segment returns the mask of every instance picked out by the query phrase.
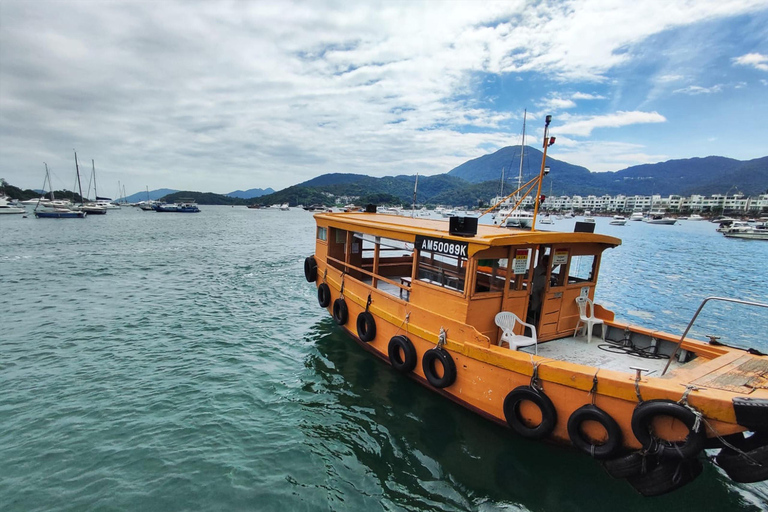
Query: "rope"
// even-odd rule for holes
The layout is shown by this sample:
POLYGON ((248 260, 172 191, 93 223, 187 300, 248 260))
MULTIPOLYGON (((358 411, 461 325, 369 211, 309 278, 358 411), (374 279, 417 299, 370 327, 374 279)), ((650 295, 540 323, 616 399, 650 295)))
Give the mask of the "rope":
POLYGON ((643 403, 644 401, 641 395, 640 391, 639 382, 640 384, 641 375, 638 374, 634 384, 636 395, 639 403, 643 403))
POLYGON ((692 430, 694 432, 700 432, 701 424, 703 416, 702 413, 688 403, 688 396, 691 391, 697 391, 700 389, 692 385, 686 385, 686 389, 678 402, 678 404, 688 409, 693 412, 696 418, 692 430))
POLYGON ((438 338, 437 348, 441 348, 445 345, 447 338, 447 330, 445 329, 441 326, 440 328, 440 332, 438 338))
POLYGON ((371 293, 369 292, 366 305, 365 312, 367 313, 371 304, 372 300, 371 293))
POLYGON ((599 368, 595 373, 593 377, 593 382, 592 387, 587 395, 591 395, 591 403, 594 407, 596 398, 597 393, 598 381, 597 375, 599 371, 599 368))
POLYGON ((408 334, 408 330, 407 328, 409 320, 410 314, 410 312, 408 312, 405 317, 403 321, 396 331, 395 336, 399 333, 403 326, 404 325, 406 326, 405 331, 406 335, 408 334))
POLYGON ((345 272, 342 272, 340 277, 341 277, 340 297, 340 298, 344 298, 345 275, 345 272))

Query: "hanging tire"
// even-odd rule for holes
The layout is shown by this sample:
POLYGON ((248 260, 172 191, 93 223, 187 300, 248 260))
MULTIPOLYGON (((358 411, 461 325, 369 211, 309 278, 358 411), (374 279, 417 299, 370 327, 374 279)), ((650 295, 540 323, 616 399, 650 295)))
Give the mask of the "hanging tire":
POLYGON ((365 342, 369 342, 373 341, 376 335, 376 327, 375 320, 372 314, 366 311, 362 311, 357 318, 357 332, 360 339, 365 342))
POLYGON ((594 405, 585 405, 573 412, 568 421, 567 428, 570 440, 575 447, 586 453, 596 459, 601 460, 610 458, 616 454, 621 448, 623 439, 621 429, 615 420, 607 413, 594 405), (581 428, 584 421, 593 421, 599 423, 605 430, 608 435, 608 439, 604 443, 600 444, 595 443, 585 435, 581 428))
POLYGON ((627 455, 603 461, 603 466, 607 473, 613 478, 622 479, 646 473, 657 466, 658 462, 656 457, 641 451, 637 451, 627 455))
POLYGON ((507 422, 511 428, 524 437, 531 439, 541 439, 549 435, 553 430, 557 422, 557 413, 555 408, 550 399, 543 393, 530 386, 521 386, 511 391, 506 397, 504 401, 503 411, 507 422), (520 413, 520 404, 525 401, 531 402, 536 405, 540 411, 542 418, 540 423, 535 426, 528 425, 520 413))
POLYGON ((428 381, 433 387, 442 389, 451 385, 455 382, 457 375, 456 365, 450 354, 444 348, 433 348, 426 351, 422 358, 422 369, 428 381), (438 361, 442 368, 442 376, 438 376, 437 367, 438 361))
POLYGON ((312 256, 308 256, 310 257, 305 258, 304 265, 304 273, 305 277, 308 282, 312 282, 316 281, 317 275, 317 264, 315 258, 312 256))
POLYGON ((661 463, 657 466, 646 473, 631 477, 627 479, 630 484, 638 492, 644 496, 649 497, 662 495, 672 491, 678 489, 691 482, 700 475, 703 469, 702 463, 696 458, 676 461, 666 461, 661 463))
POLYGON ((391 338, 388 347, 388 354, 391 365, 398 371, 404 373, 409 373, 416 367, 417 359, 417 354, 415 348, 410 340, 405 335, 399 335, 391 338))
POLYGON ((345 300, 342 298, 337 298, 333 304, 332 312, 332 316, 335 322, 339 325, 345 325, 348 320, 348 311, 345 300))
POLYGON ((673 459, 684 459, 696 457, 703 449, 706 439, 705 431, 701 422, 698 426, 698 430, 693 430, 696 422, 696 415, 689 409, 675 402, 667 400, 650 400, 639 404, 635 409, 632 416, 631 425, 633 433, 646 451, 657 454, 660 458, 673 459), (652 431, 653 419, 658 416, 668 416, 680 421, 688 428, 689 433, 683 442, 672 442, 661 439, 655 436, 652 431))
POLYGON ((321 307, 326 308, 330 305, 331 301, 331 292, 329 286, 325 283, 321 283, 318 288, 317 293, 318 302, 321 307))
POLYGON ((751 483, 763 481, 768 479, 768 439, 763 435, 757 433, 744 440, 741 446, 737 446, 744 454, 738 452, 727 447, 722 449, 716 457, 715 461, 728 475, 733 481, 743 483, 751 483))

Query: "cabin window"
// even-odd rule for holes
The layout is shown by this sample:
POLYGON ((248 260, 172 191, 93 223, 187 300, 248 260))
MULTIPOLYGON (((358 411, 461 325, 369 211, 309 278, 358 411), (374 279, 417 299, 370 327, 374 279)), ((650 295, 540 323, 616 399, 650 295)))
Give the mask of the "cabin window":
POLYGON ((344 265, 346 258, 346 237, 347 231, 334 228, 330 228, 327 234, 328 242, 328 264, 333 267, 343 271, 346 269, 344 265))
POLYGON ((572 257, 570 262, 568 282, 570 284, 582 282, 590 282, 594 280, 595 255, 580 255, 572 257))
POLYGON ((498 258, 494 259, 482 259, 478 260, 475 283, 475 293, 492 292, 499 292, 503 291, 505 282, 509 271, 509 260, 506 258, 498 258))
POLYGON ((429 251, 421 250, 419 254, 417 280, 456 291, 464 291, 465 281, 465 271, 467 266, 467 262, 466 258, 442 254, 429 251))
POLYGON ((352 261, 355 266, 363 270, 359 278, 373 287, 407 300, 409 299, 413 257, 413 243, 400 240, 356 232, 353 235, 352 248, 352 261), (360 255, 356 258, 354 246, 360 246, 360 255))
POLYGON ((317 239, 323 241, 327 241, 327 228, 325 227, 318 227, 317 230, 317 239))

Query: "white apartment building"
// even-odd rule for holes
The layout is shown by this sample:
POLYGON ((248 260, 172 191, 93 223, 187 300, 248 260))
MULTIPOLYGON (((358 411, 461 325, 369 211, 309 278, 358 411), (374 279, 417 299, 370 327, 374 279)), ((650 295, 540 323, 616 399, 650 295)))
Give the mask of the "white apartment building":
MULTIPOLYGON (((624 212, 659 211, 675 213, 683 211, 699 212, 722 211, 738 211, 746 213, 768 213, 768 194, 763 194, 756 196, 745 196, 739 193, 732 195, 725 195, 717 194, 710 196, 693 195, 686 197, 678 195, 672 195, 664 197, 659 195, 643 196, 626 196, 622 195, 612 196, 607 195, 599 196, 590 195, 586 196, 551 196, 546 198, 542 205, 542 209, 556 211, 585 210, 596 212, 610 211, 615 212, 624 212)), ((529 196, 523 202, 523 208, 533 208, 533 199, 529 196)))

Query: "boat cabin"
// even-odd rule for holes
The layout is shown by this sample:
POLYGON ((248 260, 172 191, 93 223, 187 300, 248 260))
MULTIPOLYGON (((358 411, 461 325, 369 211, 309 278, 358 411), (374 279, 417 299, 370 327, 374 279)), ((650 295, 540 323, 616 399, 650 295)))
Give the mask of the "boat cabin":
MULTIPOLYGON (((447 221, 360 213, 338 215, 317 214, 316 256, 332 267, 370 288, 391 295, 393 300, 435 312, 454 321, 470 325, 495 345, 501 333, 493 320, 500 311, 508 311, 536 327, 539 342, 572 335, 579 319, 577 296, 593 299, 603 250, 621 244, 619 239, 599 234, 512 230, 480 225, 473 237, 450 234, 447 221)), ((613 316, 602 309, 601 316, 613 316)))

